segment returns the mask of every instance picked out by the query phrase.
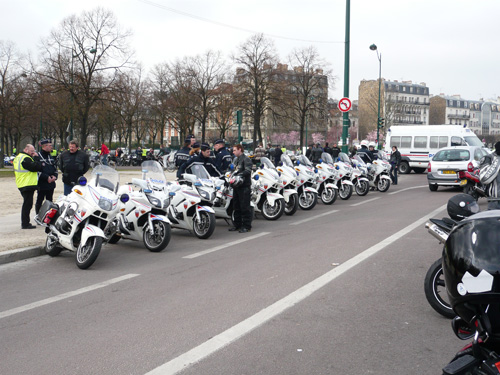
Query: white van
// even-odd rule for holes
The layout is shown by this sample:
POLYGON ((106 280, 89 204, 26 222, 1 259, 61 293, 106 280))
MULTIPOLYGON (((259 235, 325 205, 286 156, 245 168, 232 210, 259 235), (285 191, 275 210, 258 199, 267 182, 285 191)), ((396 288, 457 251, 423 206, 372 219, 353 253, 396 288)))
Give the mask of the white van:
POLYGON ((411 126, 391 126, 387 132, 385 147, 385 151, 390 154, 392 151, 392 146, 397 146, 402 156, 399 172, 403 174, 410 173, 412 169, 417 173, 423 173, 426 169, 429 161, 439 148, 454 146, 483 146, 483 144, 471 129, 458 125, 413 125, 411 126))

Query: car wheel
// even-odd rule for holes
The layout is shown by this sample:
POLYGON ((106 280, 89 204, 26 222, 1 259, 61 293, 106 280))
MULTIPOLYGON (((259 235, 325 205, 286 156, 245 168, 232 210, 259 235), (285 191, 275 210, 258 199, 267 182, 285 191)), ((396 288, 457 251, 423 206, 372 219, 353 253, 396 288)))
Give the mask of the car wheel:
POLYGON ((434 192, 438 190, 438 185, 436 184, 429 184, 429 190, 434 192))

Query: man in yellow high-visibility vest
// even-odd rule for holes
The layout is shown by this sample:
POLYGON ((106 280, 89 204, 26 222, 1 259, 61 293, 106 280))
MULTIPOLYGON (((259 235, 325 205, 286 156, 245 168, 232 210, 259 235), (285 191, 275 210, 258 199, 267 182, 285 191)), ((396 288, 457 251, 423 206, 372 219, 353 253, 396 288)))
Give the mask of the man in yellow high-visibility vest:
POLYGON ((34 160, 34 157, 38 156, 38 155, 33 145, 27 144, 23 151, 16 156, 13 163, 16 181, 16 184, 23 198, 23 202, 21 216, 22 229, 32 229, 36 227, 30 223, 30 212, 33 206, 33 201, 34 193, 37 189, 38 181, 38 172, 41 172, 43 167, 43 163, 34 160))

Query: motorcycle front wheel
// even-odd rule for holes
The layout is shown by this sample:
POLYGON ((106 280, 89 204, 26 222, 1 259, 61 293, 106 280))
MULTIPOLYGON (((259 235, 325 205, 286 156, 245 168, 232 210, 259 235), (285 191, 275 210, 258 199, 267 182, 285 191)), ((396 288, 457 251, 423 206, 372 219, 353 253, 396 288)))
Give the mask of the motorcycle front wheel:
POLYGON ((48 235, 46 239, 45 250, 46 252, 49 256, 54 257, 59 255, 63 249, 59 246, 57 240, 49 236, 48 235))
POLYGON ((357 195, 360 196, 365 196, 369 191, 369 184, 367 181, 361 180, 363 181, 358 181, 355 185, 355 190, 357 195))
POLYGON ((282 215, 284 211, 285 208, 284 199, 279 199, 275 200, 274 205, 274 206, 270 204, 268 200, 266 199, 263 203, 262 205, 261 212, 263 216, 266 220, 270 220, 273 221, 279 219, 282 215))
POLYGON ((325 205, 329 205, 333 204, 336 201, 338 193, 336 188, 324 188, 320 195, 321 199, 321 200, 325 205))
POLYGON ((285 203, 285 209, 284 211, 285 215, 290 216, 295 214, 299 206, 299 203, 298 194, 291 194, 289 197, 289 201, 285 203))
POLYGON ((86 245, 80 244, 77 250, 76 255, 76 262, 77 266, 81 269, 86 269, 90 267, 94 263, 98 256, 102 246, 102 238, 97 236, 93 236, 95 237, 90 237, 87 241, 86 245))
POLYGON ((377 189, 381 192, 386 192, 389 188, 391 184, 390 179, 380 178, 379 179, 377 183, 377 189))
POLYGON ((206 239, 210 237, 213 233, 215 229, 216 219, 214 214, 206 211, 199 211, 200 220, 198 220, 196 213, 193 217, 193 230, 196 236, 201 239, 206 239))
POLYGON ((339 189, 339 197, 343 200, 347 200, 352 196, 353 190, 353 186, 349 184, 342 184, 341 182, 339 189))
POLYGON ((424 289, 427 300, 434 310, 443 316, 450 319, 456 316, 449 303, 446 290, 442 266, 442 262, 441 258, 433 263, 427 272, 424 283, 424 289))
POLYGON ((149 251, 154 252, 160 252, 168 246, 171 236, 171 229, 170 225, 166 222, 158 220, 153 220, 153 234, 150 233, 149 228, 146 228, 143 233, 143 241, 145 246, 149 251))
POLYGON ((304 191, 300 194, 299 199, 299 207, 304 210, 310 210, 315 207, 315 206, 317 202, 317 193, 306 191, 304 191))

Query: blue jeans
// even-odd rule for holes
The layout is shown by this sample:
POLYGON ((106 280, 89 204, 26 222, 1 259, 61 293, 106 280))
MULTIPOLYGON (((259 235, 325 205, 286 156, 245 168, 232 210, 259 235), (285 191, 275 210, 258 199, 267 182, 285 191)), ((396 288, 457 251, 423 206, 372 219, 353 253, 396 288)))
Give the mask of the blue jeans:
POLYGON ((102 164, 107 166, 108 164, 108 155, 106 154, 107 155, 103 155, 102 160, 102 164))

